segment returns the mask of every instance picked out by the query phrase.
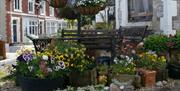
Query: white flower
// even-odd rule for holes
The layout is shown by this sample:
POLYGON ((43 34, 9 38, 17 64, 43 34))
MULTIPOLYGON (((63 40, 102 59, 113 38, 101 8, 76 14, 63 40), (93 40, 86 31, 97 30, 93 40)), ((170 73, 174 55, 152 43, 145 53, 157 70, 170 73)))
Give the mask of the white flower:
POLYGON ((55 71, 59 71, 60 70, 60 66, 56 66, 53 68, 55 71))
POLYGON ((123 90, 125 88, 123 84, 121 87, 120 85, 120 89, 123 90))
POLYGON ((48 73, 49 72, 52 72, 52 69, 51 68, 47 68, 48 73))
POLYGON ((51 64, 54 64, 56 62, 54 60, 56 59, 52 58, 51 58, 50 62, 51 60, 51 64))
POLYGON ((114 63, 117 64, 118 62, 118 58, 116 58, 118 57, 114 58, 114 63))
POLYGON ((48 60, 48 56, 47 55, 43 55, 42 58, 44 60, 48 60))
POLYGON ((32 71, 34 67, 32 66, 28 66, 29 71, 32 72, 32 71))

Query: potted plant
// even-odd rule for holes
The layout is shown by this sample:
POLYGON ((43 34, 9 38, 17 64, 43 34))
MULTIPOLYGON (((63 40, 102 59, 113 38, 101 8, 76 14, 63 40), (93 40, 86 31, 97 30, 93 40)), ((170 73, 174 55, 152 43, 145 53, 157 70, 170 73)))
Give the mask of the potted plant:
POLYGON ((164 35, 160 35, 156 34, 157 35, 151 35, 146 38, 145 39, 144 44, 144 48, 147 50, 155 51, 158 55, 166 55, 168 48, 167 44, 168 40, 168 37, 164 35))
POLYGON ((121 56, 114 59, 114 64, 111 65, 111 67, 112 79, 116 79, 122 81, 128 81, 132 80, 133 82, 135 75, 135 69, 136 65, 135 65, 133 57, 125 56, 126 55, 121 55, 121 56))
MULTIPOLYGON (((136 61, 136 63, 138 70, 136 71, 139 71, 141 76, 142 76, 142 84, 145 86, 154 86, 156 81, 156 77, 160 77, 163 78, 164 81, 166 79, 166 75, 162 74, 161 71, 164 70, 165 70, 166 66, 166 60, 164 56, 159 56, 154 52, 148 51, 150 52, 145 52, 139 55, 139 59, 140 60, 136 61)), ((166 70, 165 73, 166 74, 166 70)))
POLYGON ((169 48, 170 60, 168 63, 167 69, 168 68, 169 77, 177 79, 180 79, 180 51, 179 53, 180 49, 180 34, 176 34, 175 36, 170 36, 169 39, 168 43, 167 43, 169 48))
POLYGON ((22 91, 50 91, 54 90, 58 88, 65 88, 65 81, 68 71, 68 62, 65 57, 65 55, 60 53, 61 52, 56 51, 56 48, 52 50, 47 49, 43 52, 42 53, 34 54, 32 52, 28 51, 26 51, 19 56, 17 58, 17 64, 15 68, 15 72, 17 80, 20 85, 22 89, 22 91))
POLYGON ((83 15, 94 15, 98 13, 99 11, 104 9, 106 5, 106 2, 108 1, 104 0, 78 0, 76 4, 76 8, 79 13, 83 15))
POLYGON ((86 49, 84 45, 78 43, 72 42, 65 43, 61 42, 59 42, 55 45, 57 45, 58 49, 62 51, 63 54, 67 56, 67 59, 69 63, 69 71, 70 69, 69 77, 70 85, 73 86, 77 87, 79 86, 83 86, 90 85, 94 83, 96 78, 96 72, 94 68, 95 67, 95 63, 94 59, 89 57, 90 56, 85 55, 85 53, 86 49))
POLYGON ((69 0, 50 0, 50 6, 57 8, 61 8, 65 7, 68 1, 69 0))
POLYGON ((59 11, 59 17, 69 19, 73 20, 71 19, 77 19, 78 17, 78 13, 74 11, 71 7, 67 6, 63 7, 65 8, 60 8, 59 11))

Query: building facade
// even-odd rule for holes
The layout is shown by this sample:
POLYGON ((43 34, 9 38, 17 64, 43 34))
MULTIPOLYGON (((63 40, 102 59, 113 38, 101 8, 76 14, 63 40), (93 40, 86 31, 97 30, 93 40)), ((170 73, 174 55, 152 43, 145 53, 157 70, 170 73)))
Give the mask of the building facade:
POLYGON ((49 5, 49 1, 51 0, 5 0, 6 2, 6 24, 7 22, 6 27, 7 41, 9 43, 28 43, 29 41, 29 39, 25 36, 28 35, 32 35, 38 37, 43 35, 47 35, 49 36, 55 33, 57 33, 58 29, 63 28, 63 26, 64 20, 58 18, 58 15, 57 10, 50 6, 49 5))
POLYGON ((115 1, 116 11, 116 29, 119 29, 120 26, 124 26, 128 27, 135 26, 144 26, 148 25, 149 26, 154 30, 160 32, 162 32, 167 35, 171 34, 175 34, 176 30, 179 30, 180 28, 180 1, 178 0, 117 0, 115 1))
POLYGON ((6 19, 5 17, 6 15, 5 11, 6 13, 5 5, 5 1, 7 0, 0 0, 0 40, 6 41, 7 36, 6 35, 6 21, 5 23, 6 19))

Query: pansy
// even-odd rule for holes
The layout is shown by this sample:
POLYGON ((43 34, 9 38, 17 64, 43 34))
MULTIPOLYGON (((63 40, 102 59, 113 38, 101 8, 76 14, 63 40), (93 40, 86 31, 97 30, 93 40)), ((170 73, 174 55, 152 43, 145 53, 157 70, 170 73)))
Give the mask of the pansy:
POLYGON ((65 63, 62 61, 61 60, 58 64, 60 67, 60 69, 65 69, 65 63))
POLYGON ((33 66, 28 66, 29 71, 32 72, 34 68, 33 66))
POLYGON ((23 62, 28 62, 32 60, 33 59, 33 55, 31 54, 22 54, 16 58, 18 59, 16 60, 23 62))
POLYGON ((42 59, 47 61, 49 59, 47 55, 43 55, 42 58, 42 59))

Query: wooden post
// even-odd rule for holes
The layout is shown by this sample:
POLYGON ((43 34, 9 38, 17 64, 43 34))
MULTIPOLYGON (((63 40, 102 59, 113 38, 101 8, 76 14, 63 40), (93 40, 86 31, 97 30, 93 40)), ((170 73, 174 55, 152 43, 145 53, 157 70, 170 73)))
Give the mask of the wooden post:
POLYGON ((6 55, 5 42, 0 40, 0 59, 6 59, 6 55))
MULTIPOLYGON (((81 15, 79 13, 78 20, 78 32, 77 30, 78 37, 82 37, 80 36, 81 30, 81 15)), ((79 42, 80 42, 79 38, 78 41, 79 42)))

